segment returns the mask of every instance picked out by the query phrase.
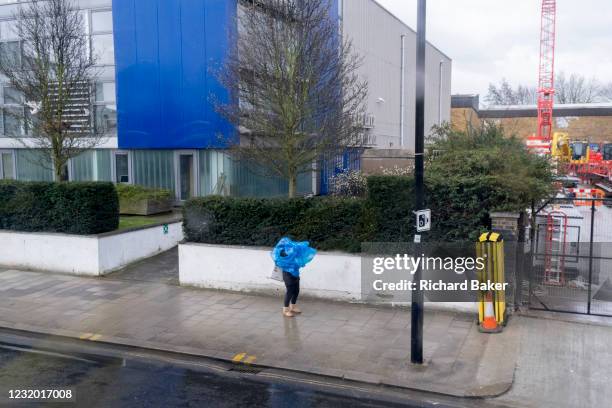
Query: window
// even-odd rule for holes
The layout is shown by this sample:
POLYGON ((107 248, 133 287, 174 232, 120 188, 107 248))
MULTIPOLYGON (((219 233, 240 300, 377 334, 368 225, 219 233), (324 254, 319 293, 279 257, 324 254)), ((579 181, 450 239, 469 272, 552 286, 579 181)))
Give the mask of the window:
POLYGON ((21 43, 18 41, 10 41, 8 42, 0 42, 0 58, 4 61, 10 66, 20 66, 21 62, 21 43))
POLYGON ((100 65, 114 65, 114 49, 113 34, 103 34, 101 35, 92 35, 92 49, 93 55, 96 59, 96 63, 100 65))
POLYGON ((96 133, 109 133, 115 131, 117 127, 117 115, 115 91, 115 82, 100 82, 96 84, 94 112, 94 123, 96 133))
POLYGON ((97 33, 104 32, 108 33, 113 31, 112 11, 93 11, 92 14, 92 32, 97 33))
POLYGON ((113 155, 114 159, 114 163, 113 172, 114 170, 113 178, 115 183, 122 183, 131 184, 131 160, 130 153, 125 151, 115 151, 113 155))
POLYGON ((0 23, 0 57, 4 61, 11 65, 19 66, 21 62, 21 45, 18 36, 16 25, 16 20, 2 20, 0 23))
POLYGON ((18 91, 13 88, 4 86, 3 91, 3 100, 2 98, 3 107, 2 111, 3 115, 3 131, 6 136, 20 136, 24 134, 24 118, 23 97, 18 91))
POLYGON ((116 91, 114 82, 100 82, 96 84, 96 102, 107 102, 105 103, 115 102, 116 98, 116 91))
POLYGON ((97 64, 104 65, 114 65, 114 42, 112 33, 113 29, 112 12, 109 10, 103 10, 101 11, 91 11, 91 43, 92 55, 96 60, 97 64))
POLYGON ((17 28, 16 20, 4 20, 0 22, 0 40, 4 41, 11 40, 19 40, 17 28))
POLYGON ((15 179, 15 165, 13 154, 11 151, 0 151, 0 179, 15 179))
POLYGON ((23 100, 21 93, 14 88, 10 87, 5 87, 4 90, 4 104, 9 105, 9 104, 20 105, 22 104, 23 100))

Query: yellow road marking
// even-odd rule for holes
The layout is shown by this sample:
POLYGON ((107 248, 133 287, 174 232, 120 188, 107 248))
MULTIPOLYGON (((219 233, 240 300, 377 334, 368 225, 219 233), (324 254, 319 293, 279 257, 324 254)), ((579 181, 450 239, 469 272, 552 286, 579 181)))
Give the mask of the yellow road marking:
POLYGON ((83 340, 90 338, 92 335, 93 337, 93 333, 84 333, 79 337, 82 341, 83 340))
POLYGON ((242 361, 247 354, 243 352, 243 353, 236 354, 232 359, 232 360, 234 363, 238 363, 238 362, 242 361))
POLYGON ((256 361, 256 356, 252 355, 248 357, 244 360, 245 365, 246 364, 250 364, 254 363, 255 359, 256 361))
POLYGON ((99 339, 103 336, 100 334, 97 334, 93 335, 93 336, 89 338, 89 340, 94 341, 100 340, 99 339))

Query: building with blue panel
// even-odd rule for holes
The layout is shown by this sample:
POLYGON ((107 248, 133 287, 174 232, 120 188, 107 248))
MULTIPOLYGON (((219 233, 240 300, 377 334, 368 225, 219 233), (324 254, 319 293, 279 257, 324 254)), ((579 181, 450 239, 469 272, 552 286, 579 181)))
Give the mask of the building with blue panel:
MULTIPOLYGON (((91 53, 97 57, 99 76, 91 91, 91 125, 106 136, 102 144, 95 149, 70 160, 66 169, 67 178, 74 181, 94 180, 136 184, 173 190, 178 202, 194 196, 216 194, 242 196, 273 196, 286 194, 288 186, 285 180, 254 173, 227 155, 227 148, 239 138, 236 129, 215 112, 213 100, 229 101, 232 93, 218 83, 215 72, 222 68, 238 29, 236 19, 241 7, 249 7, 249 0, 76 0, 85 21, 85 33, 90 43, 91 53)), ((406 149, 413 145, 414 112, 415 32, 373 0, 337 0, 330 14, 338 20, 341 34, 353 40, 356 49, 365 59, 360 73, 371 85, 364 127, 371 148, 406 149)), ((40 160, 32 160, 41 153, 27 148, 28 130, 12 115, 3 114, 0 126, 0 178, 14 178, 26 180, 52 180, 51 166, 40 166, 40 160)), ((429 126, 450 120, 450 59, 430 44, 427 50, 428 75, 426 121, 429 126)), ((15 37, 13 15, 19 5, 13 0, 0 0, 0 52, 18 52, 21 39, 15 37)), ((303 194, 325 192, 327 183, 319 175, 307 174, 299 180, 299 192, 303 194)), ((6 82, 0 88, 2 111, 22 109, 19 98, 6 82)), ((321 172, 327 178, 337 169, 333 168, 321 172)))
POLYGON ((227 142, 235 132, 234 128, 216 113, 213 104, 213 98, 229 103, 230 93, 217 82, 214 72, 224 63, 233 33, 233 23, 236 19, 237 0, 192 0, 180 1, 146 0, 127 1, 113 0, 113 10, 117 91, 119 147, 125 149, 178 149, 227 148, 227 142))

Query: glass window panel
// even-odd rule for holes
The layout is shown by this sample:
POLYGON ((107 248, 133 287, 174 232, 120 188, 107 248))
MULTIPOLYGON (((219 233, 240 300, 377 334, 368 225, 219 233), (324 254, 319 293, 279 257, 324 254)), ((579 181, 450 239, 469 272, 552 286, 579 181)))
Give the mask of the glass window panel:
POLYGON ((109 32, 113 30, 112 11, 99 11, 97 12, 92 12, 92 32, 109 32))
MULTIPOLYGON (((107 149, 96 149, 84 152, 71 159, 72 165, 72 181, 112 181, 111 170, 111 151, 107 149)), ((123 159, 119 159, 121 163, 123 159)))
POLYGON ((83 31, 85 35, 89 35, 90 33, 89 26, 88 11, 86 10, 82 10, 80 13, 82 20, 83 27, 83 31))
POLYGON ((199 163, 200 179, 200 194, 204 196, 211 195, 229 195, 232 181, 232 163, 228 156, 222 152, 211 150, 201 150, 199 163))
POLYGON ((4 90, 4 104, 17 104, 17 105, 22 103, 22 98, 21 93, 14 88, 10 87, 5 87, 4 90))
POLYGON ((174 152, 170 150, 135 150, 133 153, 133 160, 134 182, 137 184, 153 188, 161 188, 174 191, 175 187, 174 156, 174 152))
POLYGON ((7 65, 12 66, 19 66, 21 61, 21 47, 20 42, 16 41, 6 42, 0 43, 0 57, 7 65))
POLYGON ((107 149, 99 149, 95 151, 95 163, 97 175, 96 181, 112 181, 111 170, 111 151, 107 149))
POLYGON ((96 84, 96 102, 115 102, 116 98, 115 82, 100 82, 96 84))
POLYGON ((116 183, 130 183, 129 176, 129 161, 127 153, 116 153, 115 156, 115 161, 116 183))
POLYGON ((95 129, 97 133, 108 133, 117 130, 117 114, 116 105, 101 105, 95 106, 95 129))
POLYGON ((17 177, 19 180, 32 181, 52 181, 53 179, 52 162, 49 155, 34 149, 19 149, 15 150, 17 173, 17 177))
POLYGON ((105 34, 101 35, 92 35, 93 54, 96 59, 96 63, 99 64, 111 65, 114 64, 114 49, 113 34, 105 34))
POLYGON ((0 22, 0 39, 5 40, 11 40, 18 39, 18 34, 16 20, 5 20, 0 22))
POLYGON ((12 136, 21 136, 23 133, 23 108, 4 108, 4 131, 5 135, 12 136))
POLYGON ((14 168, 13 157, 12 153, 2 153, 1 156, 2 166, 2 170, 3 178, 6 179, 14 179, 14 168))
POLYGON ((94 181, 94 167, 95 151, 86 151, 71 159, 72 163, 72 177, 73 181, 94 181))

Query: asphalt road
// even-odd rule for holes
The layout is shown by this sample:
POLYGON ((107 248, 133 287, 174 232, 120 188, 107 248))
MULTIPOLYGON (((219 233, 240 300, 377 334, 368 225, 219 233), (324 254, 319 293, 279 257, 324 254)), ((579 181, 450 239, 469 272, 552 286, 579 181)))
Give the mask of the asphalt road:
POLYGON ((126 352, 107 345, 85 350, 76 342, 61 342, 35 338, 25 341, 20 337, 5 337, 0 329, 0 406, 105 407, 328 407, 462 407, 473 406, 474 401, 464 400, 460 404, 448 403, 412 395, 388 395, 384 392, 353 389, 326 385, 325 381, 287 380, 270 376, 263 378, 256 374, 223 368, 219 370, 211 369, 189 361, 183 362, 147 356, 147 351, 126 352), (39 401, 11 400, 7 398, 10 389, 70 389, 74 394, 75 400, 43 404, 39 401))
POLYGON ((111 361, 99 362, 26 352, 11 348, 0 348, 0 383, 4 389, 74 389, 77 406, 92 407, 166 407, 191 406, 244 407, 379 407, 388 405, 369 401, 364 401, 343 397, 322 394, 303 386, 268 384, 207 373, 195 372, 166 365, 129 362, 125 365, 111 361))

